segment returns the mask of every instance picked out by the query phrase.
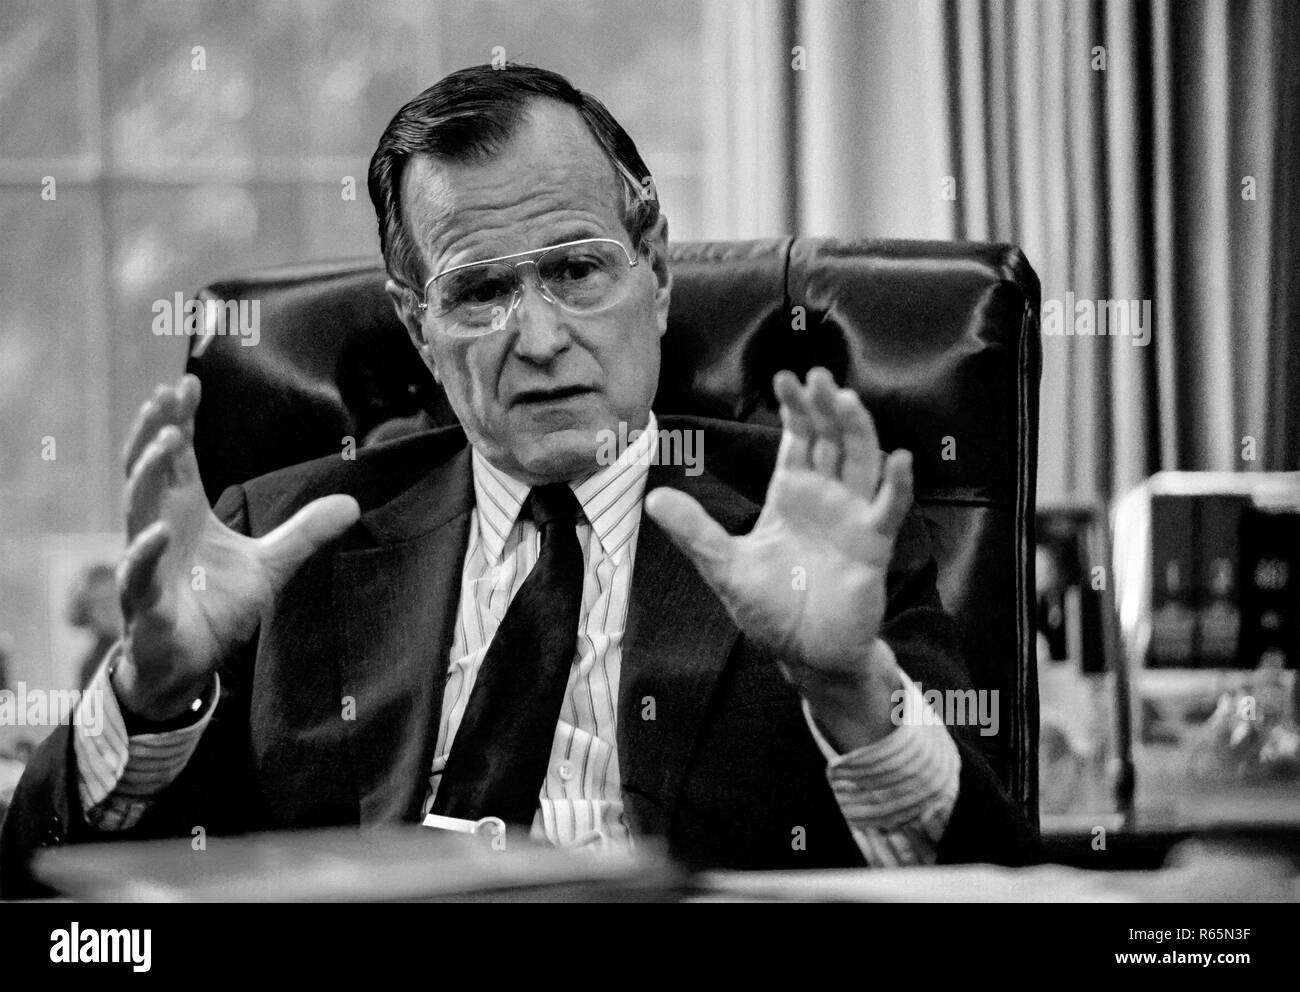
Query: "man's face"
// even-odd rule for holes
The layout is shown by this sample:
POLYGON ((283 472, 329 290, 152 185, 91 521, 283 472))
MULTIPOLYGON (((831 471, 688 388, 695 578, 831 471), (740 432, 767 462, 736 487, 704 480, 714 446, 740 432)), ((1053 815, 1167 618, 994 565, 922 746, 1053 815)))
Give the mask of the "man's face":
MULTIPOLYGON (((533 268, 525 265, 523 297, 504 327, 476 337, 455 337, 440 331, 437 316, 414 311, 408 294, 390 280, 388 289, 424 360, 443 387, 472 444, 497 467, 533 485, 568 480, 595 469, 601 432, 638 429, 645 425, 658 380, 661 336, 666 331, 670 284, 666 263, 666 222, 662 218, 646 242, 655 249, 653 266, 643 250, 628 276, 632 287, 616 306, 593 315, 574 315, 542 298, 532 277, 533 268)), ((414 157, 403 172, 401 192, 405 221, 433 276, 452 266, 590 237, 611 237, 632 248, 622 222, 620 189, 613 168, 575 110, 551 100, 534 100, 529 116, 502 151, 481 163, 461 164, 414 157)))

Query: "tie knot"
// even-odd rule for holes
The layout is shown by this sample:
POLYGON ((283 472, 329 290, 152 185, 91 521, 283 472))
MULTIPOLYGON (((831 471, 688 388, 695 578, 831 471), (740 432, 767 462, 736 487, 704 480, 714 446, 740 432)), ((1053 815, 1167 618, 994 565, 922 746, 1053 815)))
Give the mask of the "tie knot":
POLYGON ((552 523, 564 523, 572 526, 581 510, 580 504, 567 484, 551 484, 532 488, 528 498, 528 503, 532 517, 538 528, 542 529, 552 523))

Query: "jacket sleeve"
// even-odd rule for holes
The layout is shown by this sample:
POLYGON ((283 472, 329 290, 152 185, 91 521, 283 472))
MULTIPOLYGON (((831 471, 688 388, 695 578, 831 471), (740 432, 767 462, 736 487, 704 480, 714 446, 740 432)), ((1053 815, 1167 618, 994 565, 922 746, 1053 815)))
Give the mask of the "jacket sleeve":
MULTIPOLYGON (((188 835, 197 824, 212 834, 237 833, 256 828, 259 816, 248 755, 248 694, 257 639, 220 666, 221 696, 212 720, 184 771, 161 793, 137 824, 129 830, 99 831, 85 821, 79 796, 79 775, 71 726, 61 724, 35 751, 20 780, 0 830, 0 898, 31 898, 53 894, 36 880, 31 871, 32 859, 39 850, 65 844, 153 838, 188 835)), ((228 527, 246 534, 249 530, 245 492, 234 486, 223 494, 214 510, 228 527)))
MULTIPOLYGON (((897 540, 888 578, 888 605, 880 636, 892 647, 901 668, 924 689, 967 691, 973 688, 964 659, 957 622, 943 608, 937 588, 937 569, 925 520, 915 508, 907 518, 897 540)), ((935 854, 939 863, 978 862, 1018 865, 1036 861, 1037 836, 1020 808, 1004 789, 983 750, 979 727, 968 722, 965 726, 947 726, 960 752, 961 767, 957 799, 935 854)))

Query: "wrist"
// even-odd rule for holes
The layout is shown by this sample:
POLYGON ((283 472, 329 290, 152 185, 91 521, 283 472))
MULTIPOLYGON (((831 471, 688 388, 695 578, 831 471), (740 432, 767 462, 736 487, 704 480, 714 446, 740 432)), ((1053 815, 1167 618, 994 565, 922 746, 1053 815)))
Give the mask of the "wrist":
POLYGON ((845 753, 881 740, 895 728, 891 718, 896 692, 904 687, 892 649, 877 637, 872 643, 865 661, 856 671, 806 679, 799 688, 820 731, 837 751, 845 753))
POLYGON ((108 666, 109 683, 130 733, 161 732, 191 724, 204 710, 209 700, 212 675, 207 676, 201 681, 171 679, 166 681, 145 679, 131 659, 127 646, 125 642, 108 666))

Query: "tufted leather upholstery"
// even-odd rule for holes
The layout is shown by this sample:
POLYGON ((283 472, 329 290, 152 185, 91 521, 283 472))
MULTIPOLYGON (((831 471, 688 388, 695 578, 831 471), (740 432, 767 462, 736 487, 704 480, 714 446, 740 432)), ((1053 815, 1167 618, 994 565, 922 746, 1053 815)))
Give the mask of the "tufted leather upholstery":
MULTIPOLYGON (((787 238, 761 241, 685 243, 672 247, 673 297, 655 410, 772 424, 779 423, 770 380, 781 367, 801 373, 820 364, 860 393, 875 418, 884 448, 907 447, 915 454, 917 499, 932 527, 944 603, 960 623, 975 687, 1000 690, 1000 726, 989 759, 1032 819, 1037 820, 1037 707, 1034 616, 1033 533, 1039 374, 1039 282, 1021 252, 1012 246, 965 243, 880 241, 855 243, 787 238)), ((360 439, 383 421, 425 410, 434 424, 453 424, 454 416, 390 308, 381 266, 367 260, 281 268, 212 284, 200 298, 260 300, 260 341, 248 348, 235 336, 194 337, 188 368, 203 380, 204 396, 195 429, 204 486, 213 502, 226 486, 289 464, 339 451, 345 435, 360 439)))

